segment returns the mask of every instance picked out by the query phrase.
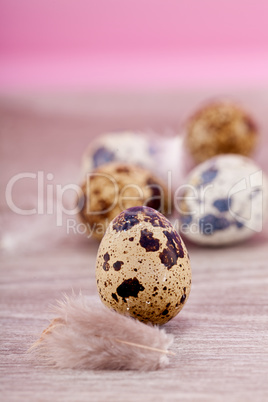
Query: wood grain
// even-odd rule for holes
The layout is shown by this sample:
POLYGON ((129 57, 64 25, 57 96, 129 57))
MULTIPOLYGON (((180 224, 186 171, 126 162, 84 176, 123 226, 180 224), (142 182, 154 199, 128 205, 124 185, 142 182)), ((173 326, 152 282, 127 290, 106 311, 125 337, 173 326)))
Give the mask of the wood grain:
MULTIPOLYGON (((52 317, 48 307, 64 293, 77 292, 81 289, 84 294, 97 297, 94 272, 97 244, 80 236, 55 236, 56 226, 44 217, 29 217, 16 221, 14 215, 10 213, 2 196, 1 200, 2 222, 2 231, 16 232, 24 231, 27 236, 27 226, 38 225, 29 238, 31 243, 10 252, 1 252, 0 316, 1 322, 0 333, 1 345, 0 366, 1 390, 0 399, 4 401, 149 401, 268 401, 268 228, 248 242, 235 247, 210 249, 188 245, 193 273, 193 284, 189 300, 180 314, 164 326, 166 330, 176 336, 172 350, 177 354, 170 357, 170 365, 165 369, 149 373, 131 372, 56 370, 45 366, 26 353, 31 344, 48 324, 48 319, 52 317)), ((11 175, 23 169, 52 169, 56 176, 61 167, 66 167, 65 175, 77 180, 79 169, 79 158, 86 141, 101 124, 107 127, 120 121, 120 112, 103 123, 98 123, 100 116, 71 120, 62 115, 48 116, 30 108, 20 111, 8 102, 2 102, 2 130, 1 137, 3 148, 1 186, 3 190, 11 175), (79 140, 74 146, 71 133, 76 126, 79 140), (38 128, 48 136, 36 138, 38 128), (51 131, 58 135, 55 139, 51 131), (71 161, 68 169, 67 160, 71 161)), ((137 113, 141 117, 136 124, 143 128, 145 111, 140 108, 137 113)), ((263 113, 262 127, 268 127, 268 122, 263 113)), ((256 98, 261 103, 267 94, 262 93, 256 98)), ((192 94, 192 103, 199 99, 192 94)), ((150 102, 151 116, 155 109, 150 102)), ((126 123, 127 119, 125 114, 122 118, 126 123)), ((171 110, 175 117, 175 107, 171 110)), ((184 100, 178 96, 182 105, 184 100)))

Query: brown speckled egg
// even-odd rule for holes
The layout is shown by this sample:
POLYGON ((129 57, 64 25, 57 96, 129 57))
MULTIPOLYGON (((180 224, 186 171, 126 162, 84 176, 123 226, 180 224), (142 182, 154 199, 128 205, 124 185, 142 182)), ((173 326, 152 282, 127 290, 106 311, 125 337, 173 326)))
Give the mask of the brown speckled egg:
POLYGON ((135 165, 117 162, 112 162, 101 166, 88 175, 82 186, 82 193, 78 202, 80 213, 80 217, 85 224, 89 234, 100 240, 103 236, 110 222, 114 218, 122 211, 128 208, 141 205, 145 205, 161 211, 162 213, 166 213, 168 209, 168 194, 167 189, 162 180, 157 177, 148 170, 135 165))
POLYGON ((182 240, 169 221, 162 214, 151 208, 142 206, 130 208, 120 213, 110 224, 100 244, 97 257, 96 274, 97 286, 101 300, 107 306, 122 314, 127 314, 141 321, 156 324, 164 324, 179 313, 189 296, 191 284, 191 271, 188 253, 182 240))
POLYGON ((229 101, 221 100, 212 102, 201 108, 188 119, 186 138, 185 140, 186 146, 196 163, 202 162, 216 155, 230 153, 240 154, 246 156, 250 155, 256 146, 258 130, 256 125, 251 116, 238 105, 229 101))

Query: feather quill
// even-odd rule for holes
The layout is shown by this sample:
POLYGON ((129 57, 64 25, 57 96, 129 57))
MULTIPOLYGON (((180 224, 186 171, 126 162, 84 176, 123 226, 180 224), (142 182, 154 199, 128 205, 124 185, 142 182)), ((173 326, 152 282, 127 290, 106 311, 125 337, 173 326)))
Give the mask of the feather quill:
POLYGON ((47 329, 43 331, 39 340, 31 347, 30 351, 36 351, 37 355, 48 363, 60 368, 87 369, 130 370, 139 370, 143 371, 154 370, 165 367, 169 363, 168 355, 175 354, 167 350, 173 343, 173 336, 156 326, 148 325, 129 317, 121 315, 99 303, 93 302, 80 295, 78 296, 73 295, 70 297, 66 296, 53 308, 58 317, 53 319, 47 329))

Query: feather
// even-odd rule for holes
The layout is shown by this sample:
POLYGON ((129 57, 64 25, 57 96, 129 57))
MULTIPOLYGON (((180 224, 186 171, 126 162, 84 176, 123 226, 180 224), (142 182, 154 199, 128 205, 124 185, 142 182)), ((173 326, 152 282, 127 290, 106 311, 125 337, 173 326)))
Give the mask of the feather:
POLYGON ((88 301, 80 292, 79 296, 66 297, 53 308, 58 317, 53 319, 48 328, 44 330, 40 338, 29 350, 37 352, 38 357, 43 359, 48 363, 60 368, 86 369, 133 370, 139 370, 143 371, 154 370, 165 367, 169 363, 168 355, 174 355, 168 349, 173 341, 173 336, 156 326, 148 325, 130 317, 121 315, 99 303, 88 301))

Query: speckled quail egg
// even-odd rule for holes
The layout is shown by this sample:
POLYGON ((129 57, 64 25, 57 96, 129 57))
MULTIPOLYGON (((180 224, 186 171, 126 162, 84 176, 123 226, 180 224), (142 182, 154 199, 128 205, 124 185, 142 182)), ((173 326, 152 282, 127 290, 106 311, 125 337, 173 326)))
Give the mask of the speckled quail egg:
POLYGON ((96 272, 97 287, 101 299, 104 304, 122 314, 127 314, 141 321, 156 324, 164 324, 179 313, 189 296, 191 284, 191 270, 188 253, 182 240, 169 221, 160 213, 152 208, 140 206, 122 211, 110 224, 100 244, 97 257, 96 272))
POLYGON ((91 141, 84 153, 82 159, 82 173, 85 175, 101 165, 112 162, 132 163, 139 166, 152 170, 154 170, 159 161, 158 158, 161 148, 158 144, 158 141, 152 141, 149 135, 138 133, 140 132, 128 131, 118 132, 106 133, 91 141))
POLYGON ((230 154, 216 156, 204 162, 191 171, 185 183, 181 188, 182 192, 179 203, 175 205, 180 215, 180 230, 184 237, 198 244, 215 246, 230 245, 248 239, 257 232, 261 232, 267 214, 268 200, 268 182, 266 176, 260 167, 252 160, 241 155, 230 154))
POLYGON ((241 106, 233 102, 226 100, 215 100, 202 107, 198 110, 188 119, 186 131, 185 146, 196 163, 202 162, 216 155, 232 153, 247 156, 251 154, 256 147, 258 136, 258 129, 254 120, 248 112, 244 110, 241 106))
POLYGON ((100 240, 103 236, 111 220, 117 216, 122 211, 128 208, 140 205, 145 205, 151 207, 164 213, 168 213, 169 206, 168 203, 168 191, 164 182, 148 170, 136 165, 116 162, 112 162, 103 165, 88 175, 81 188, 82 192, 78 201, 79 213, 80 218, 85 225, 89 236, 93 235, 96 238, 100 240))
POLYGON ((160 135, 154 132, 149 132, 127 131, 106 133, 90 141, 82 156, 82 161, 81 174, 83 179, 89 173, 105 164, 115 162, 133 164, 149 170, 166 181, 170 171, 174 171, 173 176, 173 180, 178 177, 178 172, 177 167, 180 138, 176 137, 172 133, 167 130, 164 135, 160 135))

